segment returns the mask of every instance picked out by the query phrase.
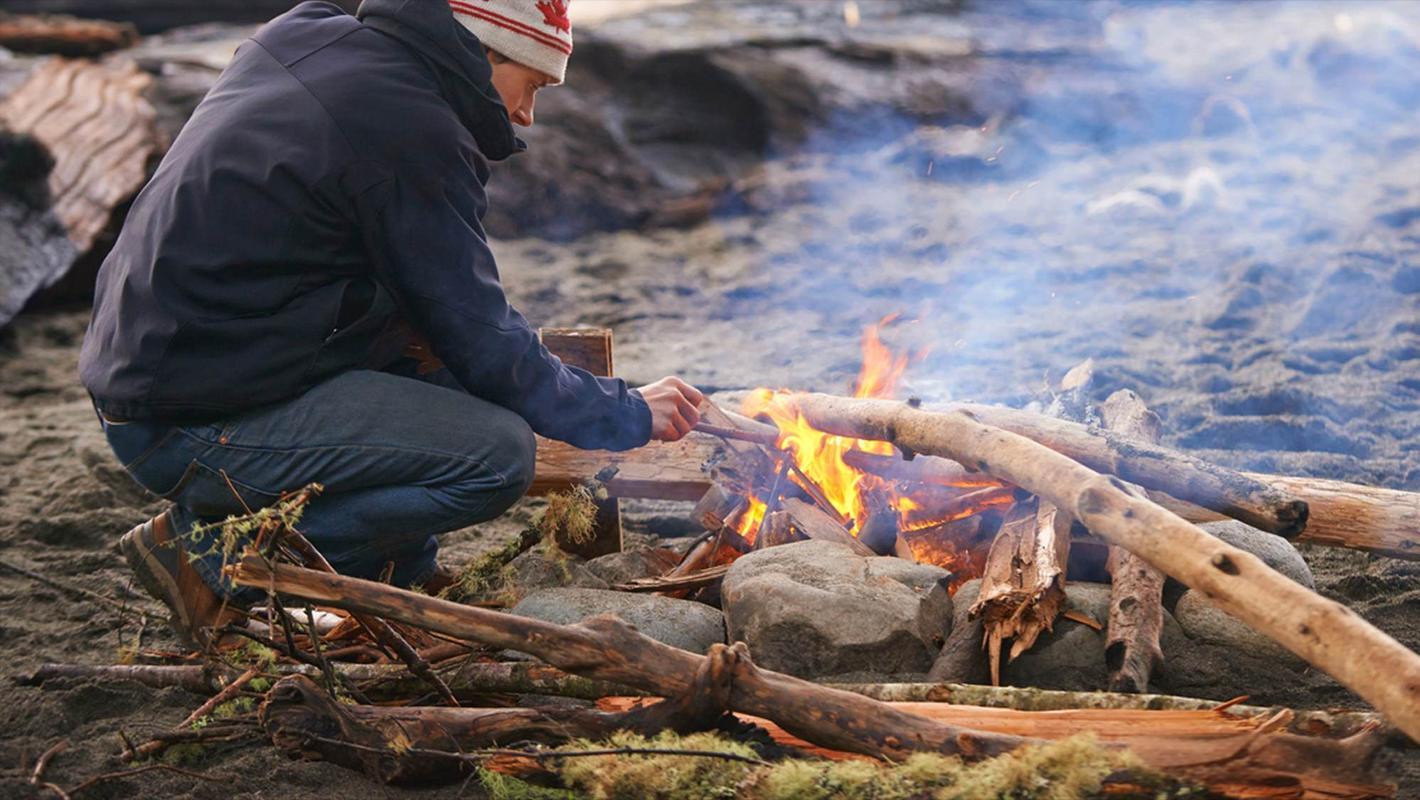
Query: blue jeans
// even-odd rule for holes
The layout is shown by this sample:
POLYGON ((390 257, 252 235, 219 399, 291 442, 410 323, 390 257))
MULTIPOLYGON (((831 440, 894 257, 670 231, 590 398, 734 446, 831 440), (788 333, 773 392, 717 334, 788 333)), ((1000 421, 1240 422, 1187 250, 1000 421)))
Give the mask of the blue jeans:
POLYGON ((109 443, 127 471, 146 489, 172 501, 175 527, 201 576, 218 594, 240 603, 252 600, 259 592, 237 591, 221 576, 222 556, 216 533, 192 534, 193 526, 273 504, 283 491, 293 491, 318 481, 326 490, 308 504, 298 527, 341 574, 373 579, 392 561, 395 585, 421 584, 434 571, 437 535, 499 516, 521 497, 532 483, 536 441, 527 423, 515 413, 465 393, 444 373, 421 379, 383 372, 353 371, 332 379, 291 400, 208 424, 179 426, 146 422, 103 421, 109 443))

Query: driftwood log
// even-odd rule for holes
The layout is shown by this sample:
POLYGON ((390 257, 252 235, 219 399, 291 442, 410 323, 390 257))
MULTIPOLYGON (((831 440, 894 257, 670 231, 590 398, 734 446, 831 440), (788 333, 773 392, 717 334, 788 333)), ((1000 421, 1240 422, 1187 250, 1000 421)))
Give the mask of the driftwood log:
POLYGON ((983 620, 983 643, 988 657, 992 685, 1000 685, 1001 644, 1008 639, 1012 640, 1008 660, 1013 660, 1031 647, 1042 633, 1052 630, 1055 620, 1063 610, 1066 602, 1064 586, 1070 546, 1070 518, 1048 502, 1028 499, 1020 502, 1009 512, 989 551, 979 594, 969 613, 983 620))
POLYGON ((1024 436, 982 423, 966 411, 939 413, 918 410, 900 402, 802 394, 791 400, 815 428, 842 435, 887 441, 916 452, 945 457, 1032 492, 1072 515, 1098 536, 1129 550, 1189 587, 1200 591, 1226 612, 1268 636, 1364 698, 1411 737, 1420 741, 1420 657, 1339 603, 1326 599, 1270 569, 1259 558, 1225 543, 1143 497, 1116 478, 1107 477, 1024 436))
MULTIPOLYGON (((271 565, 254 556, 229 569, 238 585, 271 586, 275 591, 334 607, 385 617, 454 637, 527 652, 558 667, 590 678, 625 684, 637 690, 664 697, 681 697, 692 684, 704 658, 652 640, 613 617, 598 617, 576 625, 565 626, 447 602, 381 584, 279 564, 271 565)), ((796 735, 831 749, 897 758, 924 749, 975 757, 999 754, 1020 745, 1020 740, 939 724, 888 708, 866 698, 770 671, 758 670, 745 658, 737 662, 728 709, 771 719, 796 735)))
MULTIPOLYGON (((1140 557, 1117 545, 1110 547, 1106 566, 1111 576, 1111 598, 1106 643, 1106 661, 1110 674, 1108 686, 1112 691, 1142 693, 1147 691, 1151 675, 1164 661, 1160 640, 1163 626, 1163 593, 1165 575, 1140 557)), ((1158 442, 1163 424, 1134 391, 1120 390, 1109 397, 1100 409, 1106 428, 1148 442, 1158 442)))
POLYGON ((60 15, 17 15, 0 12, 0 46, 14 52, 51 54, 74 57, 93 56, 134 45, 138 39, 137 29, 131 25, 98 20, 86 20, 60 15))
MULTIPOLYGON (((697 676, 714 670, 717 657, 727 665, 717 686, 729 686, 711 706, 770 721, 794 736, 824 749, 898 759, 914 751, 933 751, 977 758, 998 754, 1033 740, 1019 735, 985 732, 941 719, 935 719, 854 694, 753 667, 743 645, 714 647, 712 656, 702 657, 653 641, 609 615, 566 626, 451 603, 382 584, 267 562, 249 555, 228 571, 239 585, 270 586, 277 592, 357 612, 373 614, 459 638, 530 652, 558 666, 591 678, 616 682, 665 698, 692 698, 706 682, 697 676)), ((1364 779, 1379 737, 1371 730, 1341 741, 1303 737, 1279 731, 1288 721, 1281 715, 1250 731, 1212 740, 1136 737, 1128 744, 1152 766, 1192 780, 1233 784, 1255 780, 1271 786, 1285 779, 1302 788, 1310 780, 1322 785, 1350 787, 1350 795, 1384 794, 1384 786, 1374 793, 1364 779)), ((294 740, 300 748, 303 734, 298 728, 294 740)), ((441 709, 439 714, 457 714, 460 709, 441 709)), ((953 713, 938 708, 932 712, 939 716, 953 713)))
MULTIPOLYGON (((40 64, 0 103, 0 126, 8 137, 26 137, 43 152, 45 163, 35 167, 43 180, 32 179, 38 194, 17 200, 7 192, 0 192, 0 204, 15 204, 14 213, 1 214, 0 226, 15 226, 14 236, 32 246, 15 248, 0 257, 0 326, 14 316, 34 294, 59 282, 74 264, 96 249, 107 249, 101 238, 111 227, 110 222, 146 181, 149 160, 162 148, 155 126, 156 111, 143 95, 152 80, 129 59, 115 58, 99 62, 53 58, 40 64)), ((12 148, 0 147, 0 162, 9 161, 12 148)), ((13 172, 18 166, 1 162, 0 173, 13 172)))

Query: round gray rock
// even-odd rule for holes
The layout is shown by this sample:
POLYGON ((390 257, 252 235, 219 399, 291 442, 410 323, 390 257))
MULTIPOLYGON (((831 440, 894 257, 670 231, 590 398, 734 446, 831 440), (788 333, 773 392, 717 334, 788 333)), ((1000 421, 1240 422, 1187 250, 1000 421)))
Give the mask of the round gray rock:
POLYGON ((1314 577, 1309 567, 1297 549, 1288 541, 1280 537, 1254 528, 1236 520, 1226 520, 1201 524, 1202 529, 1233 546, 1255 555, 1270 567, 1296 582, 1310 589, 1315 589, 1314 577))
POLYGON ((585 562, 586 569, 600 579, 613 586, 635 580, 662 575, 679 563, 680 557, 676 552, 668 548, 640 548, 604 555, 585 562))
POLYGON ((843 545, 817 541, 805 541, 750 553, 734 562, 722 584, 723 605, 731 640, 745 641, 758 665, 804 677, 865 673, 884 675, 925 672, 950 629, 953 605, 942 580, 949 574, 940 568, 910 564, 894 557, 861 557, 843 545))
POLYGON ((1305 662, 1269 638, 1223 611, 1206 598, 1201 592, 1190 590, 1182 595, 1175 606, 1174 615, 1186 635, 1194 641, 1228 648, 1235 652, 1264 657, 1293 668, 1302 668, 1306 666, 1305 662))
POLYGON ((705 653, 712 644, 725 642, 725 620, 720 611, 704 604, 655 595, 580 588, 551 588, 532 592, 510 610, 514 614, 560 624, 573 624, 603 613, 609 613, 634 626, 643 634, 663 643, 696 653, 705 653))

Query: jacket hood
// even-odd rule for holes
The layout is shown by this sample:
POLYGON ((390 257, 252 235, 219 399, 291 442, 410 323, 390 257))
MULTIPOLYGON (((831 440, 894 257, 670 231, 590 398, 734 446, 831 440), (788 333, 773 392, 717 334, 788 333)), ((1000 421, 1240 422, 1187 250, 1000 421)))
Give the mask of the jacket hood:
POLYGON ((500 160, 526 149, 526 144, 515 135, 508 112, 491 83, 492 68, 477 37, 457 22, 446 0, 362 0, 356 15, 363 24, 398 39, 430 63, 439 79, 444 94, 464 126, 474 137, 482 154, 491 160, 500 160))

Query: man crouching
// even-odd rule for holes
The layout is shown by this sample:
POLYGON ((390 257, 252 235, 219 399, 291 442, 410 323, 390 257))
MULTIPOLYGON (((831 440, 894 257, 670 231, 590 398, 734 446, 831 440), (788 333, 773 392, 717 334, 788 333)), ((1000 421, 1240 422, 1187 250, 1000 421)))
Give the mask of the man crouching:
POLYGON ((340 573, 374 579, 391 562, 396 585, 428 584, 436 574, 437 535, 500 515, 525 493, 533 477, 536 433, 584 448, 625 449, 682 436, 697 422, 701 393, 674 377, 638 389, 561 364, 507 299, 482 226, 490 164, 525 149, 511 126, 533 124, 537 90, 561 82, 573 44, 566 0, 366 0, 353 18, 330 4, 306 2, 266 25, 239 49, 132 206, 118 241, 101 268, 79 368, 114 453, 138 482, 175 505, 122 537, 123 554, 147 590, 171 608, 179 636, 200 647, 252 597, 220 575, 220 546, 203 525, 275 502, 282 493, 319 481, 326 490, 305 509, 302 530, 340 573), (425 375, 404 354, 410 328, 425 339, 445 368, 425 375))

